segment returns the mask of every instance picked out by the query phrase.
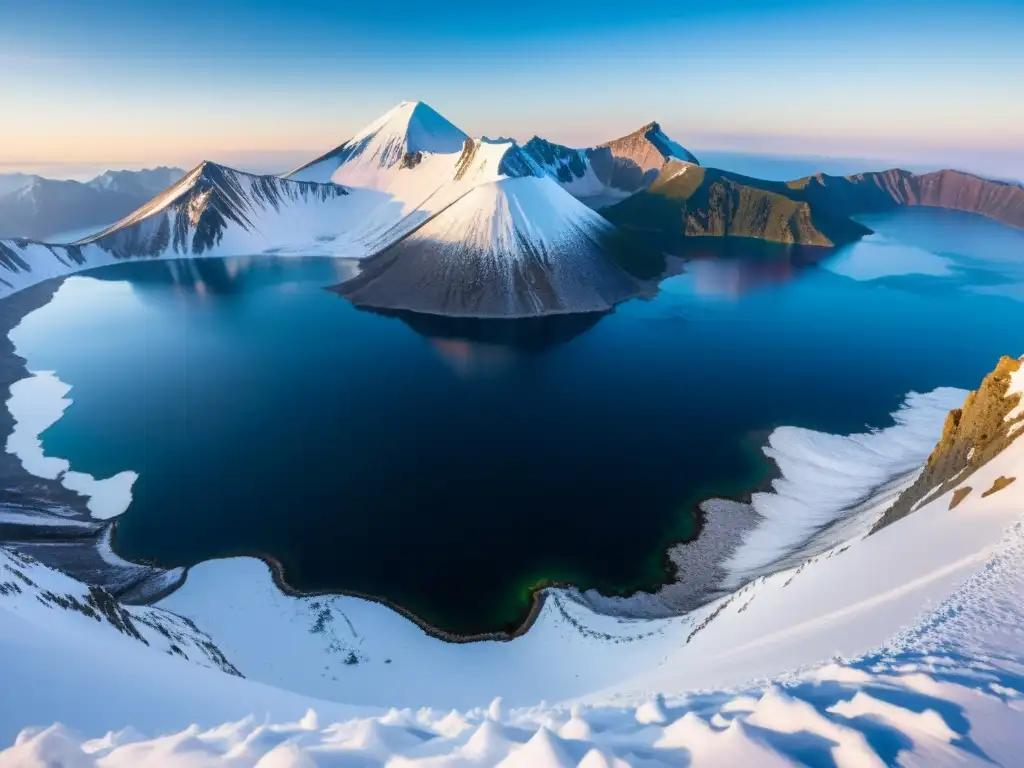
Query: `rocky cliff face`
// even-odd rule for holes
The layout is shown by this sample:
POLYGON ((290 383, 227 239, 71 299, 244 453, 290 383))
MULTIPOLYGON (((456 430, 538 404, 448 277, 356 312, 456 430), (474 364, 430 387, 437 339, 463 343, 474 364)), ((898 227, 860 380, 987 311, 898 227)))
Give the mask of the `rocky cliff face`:
POLYGON ((909 206, 936 207, 979 214, 1010 226, 1024 228, 1024 187, 986 179, 951 169, 920 175, 898 169, 839 177, 820 174, 785 183, 766 181, 714 169, 706 169, 671 160, 645 190, 601 211, 607 218, 625 228, 654 234, 668 245, 679 244, 680 238, 698 236, 724 236, 753 238, 771 242, 831 247, 850 242, 871 232, 849 218, 855 215, 881 212, 909 206))
POLYGON ((861 213, 880 212, 903 206, 922 206, 937 207, 979 214, 1011 226, 1024 228, 1024 186, 990 180, 956 170, 945 170, 919 175, 900 169, 885 170, 842 177, 819 174, 787 183, 795 197, 829 209, 836 215, 849 216, 861 213))
POLYGON ((629 160, 644 172, 659 169, 671 158, 694 164, 699 164, 696 156, 668 137, 657 122, 652 122, 628 135, 601 145, 601 148, 608 148, 614 157, 621 160, 629 160))
POLYGON ((752 238, 776 243, 830 247, 852 241, 871 232, 867 228, 798 198, 783 184, 763 181, 672 160, 648 189, 602 211, 607 218, 624 229, 647 233, 666 247, 678 246, 688 237, 735 237, 752 238))
POLYGON ((666 164, 676 161, 697 165, 698 161, 694 155, 665 134, 658 123, 652 122, 626 136, 586 149, 573 149, 535 137, 524 145, 523 150, 539 168, 555 179, 576 197, 586 199, 610 194, 621 197, 642 189, 654 182, 666 164))
MULTIPOLYGON (((1020 409, 1022 394, 1013 390, 1011 377, 1022 369, 1022 360, 1003 356, 994 370, 982 382, 978 390, 969 394, 962 408, 951 411, 947 417, 941 438, 927 461, 920 477, 905 491, 873 527, 872 533, 889 525, 945 493, 957 489, 951 505, 957 504, 972 492, 981 494, 1000 489, 971 488, 969 478, 976 470, 990 461, 1016 439, 1024 435, 1024 409, 1020 409)), ((1006 477, 1003 487, 1013 481, 1006 477)))

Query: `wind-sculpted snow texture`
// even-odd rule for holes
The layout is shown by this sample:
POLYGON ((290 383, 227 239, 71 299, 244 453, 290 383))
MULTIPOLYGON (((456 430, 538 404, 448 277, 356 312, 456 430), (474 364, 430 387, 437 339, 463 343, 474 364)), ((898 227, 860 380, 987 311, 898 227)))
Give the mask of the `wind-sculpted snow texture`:
POLYGON ((407 310, 455 316, 496 317, 521 317, 555 313, 602 311, 651 289, 618 264, 628 266, 627 251, 616 244, 618 233, 606 221, 544 177, 509 178, 476 187, 416 231, 365 264, 360 275, 335 289, 356 304, 388 309, 407 310))
POLYGON ((355 137, 323 156, 287 175, 288 179, 342 184, 353 191, 375 191, 389 201, 388 227, 376 241, 377 251, 395 242, 453 204, 476 186, 504 179, 539 175, 540 171, 530 156, 510 140, 471 139, 423 103, 404 102, 359 132, 355 137))
MULTIPOLYGON (((57 610, 11 589, 0 603, 0 673, 20 706, 0 709, 0 738, 10 745, 21 728, 61 721, 69 728, 26 729, 0 760, 0 765, 123 765, 156 764, 493 766, 666 765, 1018 765, 1024 696, 1019 627, 1024 619, 1024 486, 1012 484, 989 496, 972 495, 951 510, 949 492, 870 537, 857 535, 793 567, 758 578, 712 604, 677 619, 630 622, 592 615, 554 590, 531 632, 508 643, 449 644, 430 638, 388 608, 355 598, 296 598, 276 591, 263 565, 249 559, 202 564, 164 605, 205 632, 247 680, 205 669, 173 652, 154 651, 111 623, 77 608, 57 610), (375 702, 387 702, 406 709, 370 709, 375 702), (255 679, 307 694, 258 685, 255 679), (334 701, 361 702, 360 710, 334 701)), ((985 488, 1024 469, 1024 441, 1015 441, 975 472, 972 481, 985 488)), ((36 565, 31 573, 14 564, 29 580, 66 595, 89 607, 87 588, 36 565)), ((14 573, 1 581, 29 585, 14 573)))
POLYGON ((1016 766, 1024 721, 1024 678, 1019 671, 1020 640, 1014 629, 1024 621, 1024 536, 1017 524, 982 569, 921 622, 863 657, 823 664, 772 682, 725 691, 669 692, 601 701, 509 708, 499 699, 470 710, 395 709, 330 723, 313 706, 294 721, 247 718, 210 727, 197 725, 173 732, 143 732, 132 727, 83 735, 61 725, 25 729, 0 756, 0 766, 106 766, 114 768, 151 764, 172 767, 202 765, 309 766, 355 765, 448 768, 491 767, 559 768, 835 765, 839 768, 870 768, 894 765, 1016 766))
POLYGON ((911 393, 893 417, 893 426, 860 434, 836 435, 795 427, 780 427, 773 431, 763 451, 779 471, 770 491, 754 493, 748 503, 714 498, 701 504, 705 519, 698 539, 674 546, 668 555, 677 568, 677 580, 653 594, 639 593, 629 598, 603 597, 592 591, 584 594, 585 601, 599 610, 635 616, 670 616, 696 607, 716 595, 729 593, 756 577, 795 565, 858 535, 863 535, 914 480, 939 437, 948 412, 963 403, 966 391, 944 387, 925 394, 911 393))

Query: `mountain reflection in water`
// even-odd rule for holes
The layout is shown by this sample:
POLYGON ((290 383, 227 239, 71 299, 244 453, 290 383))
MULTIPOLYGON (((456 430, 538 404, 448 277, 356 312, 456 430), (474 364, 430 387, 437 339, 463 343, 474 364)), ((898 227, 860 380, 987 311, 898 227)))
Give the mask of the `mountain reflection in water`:
POLYGON ((266 287, 282 292, 294 292, 300 285, 312 282, 328 285, 349 279, 358 272, 358 262, 350 259, 257 255, 226 258, 197 258, 144 261, 130 261, 89 271, 89 277, 105 281, 128 281, 139 295, 149 299, 165 301, 177 297, 222 297, 241 296, 251 289, 266 287), (173 286, 173 291, 165 290, 167 286, 173 286), (285 276, 295 276, 289 281, 285 276))
POLYGON ((746 240, 738 243, 727 240, 719 242, 691 246, 678 255, 685 261, 681 272, 692 275, 692 286, 695 292, 702 295, 732 298, 738 298, 752 291, 767 287, 783 285, 795 279, 800 271, 813 267, 833 253, 834 249, 756 243, 746 240))
POLYGON ((427 340, 445 362, 460 375, 475 375, 500 372, 524 356, 539 354, 575 339, 595 326, 608 312, 554 315, 531 318, 506 319, 450 317, 399 310, 359 309, 364 312, 397 319, 427 340))

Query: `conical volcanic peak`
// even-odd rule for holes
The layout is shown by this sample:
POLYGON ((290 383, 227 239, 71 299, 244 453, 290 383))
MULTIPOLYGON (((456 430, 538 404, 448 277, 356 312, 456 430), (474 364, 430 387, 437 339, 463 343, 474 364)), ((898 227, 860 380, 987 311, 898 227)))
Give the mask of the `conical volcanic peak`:
POLYGON ((665 265, 659 254, 650 254, 626 239, 602 217, 572 197, 548 177, 523 176, 477 185, 417 230, 367 261, 360 275, 334 289, 359 306, 467 317, 510 318, 566 313, 604 312, 620 302, 650 292, 646 278, 656 278, 665 265))
POLYGON ((359 131, 349 140, 322 156, 286 175, 296 180, 324 182, 334 179, 356 185, 380 186, 380 181, 374 178, 387 169, 416 167, 424 154, 451 154, 460 152, 468 136, 427 104, 407 101, 400 103, 359 131))
POLYGON ((399 104, 362 132, 363 137, 373 135, 382 139, 399 144, 404 153, 420 152, 447 153, 460 151, 465 141, 469 136, 424 102, 412 102, 406 101, 399 104))

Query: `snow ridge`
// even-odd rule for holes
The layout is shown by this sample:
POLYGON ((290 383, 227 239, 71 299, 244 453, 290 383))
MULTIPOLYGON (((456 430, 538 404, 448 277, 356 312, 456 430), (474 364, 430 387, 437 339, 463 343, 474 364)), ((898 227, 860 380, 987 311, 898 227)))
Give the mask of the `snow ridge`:
POLYGON ((928 393, 909 393, 893 416, 893 426, 849 435, 837 435, 796 427, 779 427, 772 432, 762 453, 780 470, 769 491, 754 493, 749 503, 714 498, 701 504, 706 521, 697 540, 676 545, 668 554, 677 569, 677 580, 652 595, 642 593, 629 597, 605 597, 588 590, 580 599, 597 610, 632 616, 671 616, 697 607, 713 597, 729 593, 755 578, 791 567, 855 537, 866 534, 879 517, 913 481, 942 433, 942 426, 950 410, 961 406, 968 392, 953 388, 940 388, 928 393))
POLYGON ((273 176, 256 176, 207 162, 195 168, 166 191, 104 231, 69 245, 45 244, 27 240, 0 241, 0 297, 50 278, 135 258, 176 258, 196 256, 282 255, 363 257, 384 246, 376 239, 385 234, 401 217, 401 206, 391 203, 387 196, 368 190, 350 191, 339 185, 292 181, 273 176))
MULTIPOLYGON (((354 598, 329 597, 331 618, 299 607, 324 598, 290 598, 274 591, 263 564, 252 561, 215 561, 196 568, 184 588, 163 602, 204 627, 246 675, 265 681, 289 668, 278 684, 346 697, 415 698, 439 708, 370 710, 310 699, 201 668, 175 654, 156 653, 112 624, 11 590, 5 583, 26 584, 18 574, 0 578, 9 592, 0 596, 0 660, 20 706, 2 710, 0 738, 10 743, 18 729, 57 718, 97 739, 61 727, 25 729, 0 757, 0 765, 39 765, 55 759, 69 765, 206 764, 348 764, 428 766, 729 765, 1017 765, 1024 704, 1019 626, 1024 610, 1024 529, 1020 517, 1024 488, 1014 483, 987 497, 975 493, 950 510, 950 492, 872 536, 856 537, 795 567, 759 579, 685 618, 632 623, 592 615, 554 595, 531 631, 512 642, 454 646, 431 640, 387 608, 354 598), (453 712, 439 702, 488 688, 522 706, 526 690, 564 702, 509 709, 503 701, 453 712), (350 639, 368 656, 365 663, 333 665, 334 682, 325 679, 325 666, 336 642, 350 639), (111 692, 101 709, 68 705, 68 690, 87 698, 94 680, 111 692), (292 620, 292 615, 348 628, 347 637, 325 638, 292 620), (651 630, 647 636, 625 637, 641 627, 651 630), (294 669, 305 665, 309 677, 300 680, 294 669), (329 646, 323 653, 311 652, 316 641, 329 646), (249 565, 263 569, 262 583, 249 565)), ((1024 468, 1024 441, 1017 441, 977 470, 973 480, 983 488, 1024 468)), ((87 589, 36 564, 32 573, 13 567, 57 596, 87 589)))
POLYGON ((146 647, 174 655, 202 666, 239 676, 239 672, 215 645, 210 637, 188 620, 169 612, 149 607, 124 606, 109 592, 101 587, 88 586, 40 563, 30 556, 0 545, 0 610, 20 620, 50 624, 55 620, 71 633, 97 631, 115 632, 146 647), (60 613, 59 619, 47 614, 60 613))

